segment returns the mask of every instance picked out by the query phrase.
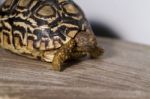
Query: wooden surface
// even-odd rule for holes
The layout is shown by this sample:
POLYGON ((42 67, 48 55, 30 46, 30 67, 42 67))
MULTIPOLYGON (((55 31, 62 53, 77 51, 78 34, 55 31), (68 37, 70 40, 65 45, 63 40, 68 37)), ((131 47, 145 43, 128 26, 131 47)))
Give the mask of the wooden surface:
POLYGON ((8 52, 0 48, 0 99, 51 99, 55 98, 60 99, 150 99, 150 47, 148 46, 141 45, 129 43, 117 40, 113 40, 101 38, 98 38, 98 40, 104 48, 105 49, 105 53, 101 58, 94 60, 87 59, 83 61, 71 63, 72 66, 66 69, 62 72, 57 72, 49 70, 50 64, 43 62, 28 59, 8 52))

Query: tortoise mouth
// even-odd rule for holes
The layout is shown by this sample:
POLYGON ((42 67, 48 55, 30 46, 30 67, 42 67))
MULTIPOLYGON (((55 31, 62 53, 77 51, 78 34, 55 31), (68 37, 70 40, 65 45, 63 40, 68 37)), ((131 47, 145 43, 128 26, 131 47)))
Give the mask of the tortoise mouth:
POLYGON ((96 58, 103 54, 104 53, 104 49, 100 48, 95 45, 95 46, 90 47, 92 46, 81 47, 77 47, 73 49, 73 53, 71 54, 80 54, 77 56, 89 56, 91 58, 96 58))

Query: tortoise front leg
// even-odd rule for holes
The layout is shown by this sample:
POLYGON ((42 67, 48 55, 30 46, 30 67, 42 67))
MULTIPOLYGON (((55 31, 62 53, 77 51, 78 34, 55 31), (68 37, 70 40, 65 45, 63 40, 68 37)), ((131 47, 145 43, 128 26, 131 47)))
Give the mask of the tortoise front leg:
POLYGON ((75 42, 76 41, 72 40, 70 41, 58 50, 54 57, 53 62, 52 60, 52 65, 53 69, 57 71, 61 71, 63 68, 62 66, 65 61, 71 58, 72 53, 73 49, 75 46, 75 42))

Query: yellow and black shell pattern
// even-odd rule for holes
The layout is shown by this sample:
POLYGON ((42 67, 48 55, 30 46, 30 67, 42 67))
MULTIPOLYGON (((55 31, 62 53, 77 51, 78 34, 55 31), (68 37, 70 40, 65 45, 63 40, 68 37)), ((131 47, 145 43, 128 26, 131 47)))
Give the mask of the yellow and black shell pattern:
POLYGON ((32 58, 36 58, 41 57, 42 53, 44 58, 43 60, 48 62, 52 62, 54 55, 55 52, 56 54, 57 49, 64 45, 65 44, 70 41, 70 39, 74 38, 77 33, 81 31, 85 31, 86 20, 80 8, 71 0, 5 0, 5 1, 0 8, 0 46, 13 52, 18 54, 27 56, 32 58), (45 56, 48 55, 50 56, 45 56))

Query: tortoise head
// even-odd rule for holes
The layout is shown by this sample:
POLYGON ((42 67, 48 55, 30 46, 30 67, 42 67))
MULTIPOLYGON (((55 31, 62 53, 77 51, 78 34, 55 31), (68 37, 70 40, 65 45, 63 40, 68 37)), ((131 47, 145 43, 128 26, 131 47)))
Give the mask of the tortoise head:
POLYGON ((88 26, 86 30, 87 31, 82 32, 84 31, 78 33, 75 37, 75 41, 77 45, 77 49, 79 49, 81 51, 85 52, 90 55, 91 58, 96 58, 103 53, 103 49, 98 47, 97 44, 96 38, 90 26, 88 26))

